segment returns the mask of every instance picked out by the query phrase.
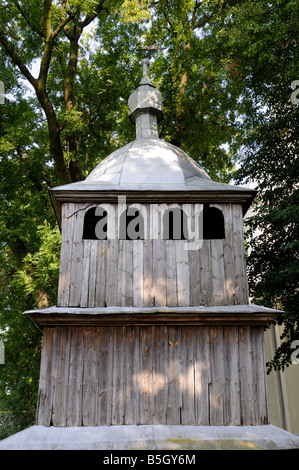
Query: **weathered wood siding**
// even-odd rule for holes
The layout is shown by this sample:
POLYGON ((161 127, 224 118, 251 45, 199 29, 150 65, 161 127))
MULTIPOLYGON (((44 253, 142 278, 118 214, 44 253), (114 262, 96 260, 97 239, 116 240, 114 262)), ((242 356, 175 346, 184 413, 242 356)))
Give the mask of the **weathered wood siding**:
MULTIPOLYGON (((82 240, 84 216, 90 205, 68 203, 63 205, 62 216, 62 239, 58 305, 76 307, 135 306, 202 306, 248 304, 248 296, 244 248, 242 204, 212 204, 223 212, 225 224, 225 239, 217 239, 203 240, 201 248, 194 250, 184 250, 185 240, 151 239, 149 235, 145 240, 82 240)), ((149 218, 153 206, 145 205, 149 218)), ((182 209, 189 205, 181 204, 182 209)))
POLYGON ((41 366, 37 424, 47 426, 85 426, 139 424, 226 425, 261 425, 267 422, 266 382, 264 357, 263 328, 242 326, 221 327, 203 326, 148 326, 80 327, 44 327, 44 335, 41 366))

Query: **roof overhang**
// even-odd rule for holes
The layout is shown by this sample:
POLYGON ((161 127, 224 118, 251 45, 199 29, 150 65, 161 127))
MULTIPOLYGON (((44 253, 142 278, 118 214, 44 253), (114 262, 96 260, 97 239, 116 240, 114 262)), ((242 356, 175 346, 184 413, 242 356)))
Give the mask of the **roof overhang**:
POLYGON ((164 189, 156 190, 119 190, 110 189, 104 190, 90 189, 86 183, 84 188, 82 183, 81 187, 75 185, 81 183, 76 183, 69 185, 50 189, 50 195, 59 225, 61 226, 61 208, 63 203, 72 203, 76 202, 87 203, 117 203, 120 196, 125 196, 128 203, 136 202, 143 203, 203 203, 235 203, 242 204, 243 210, 243 215, 245 215, 257 193, 256 190, 229 185, 222 185, 221 183, 213 183, 214 187, 212 190, 203 189, 201 190, 168 190, 164 189), (214 189, 217 184, 219 185, 219 189, 214 189), (227 187, 223 191, 223 186, 227 187))
POLYGON ((68 307, 57 307, 55 306, 38 310, 32 310, 24 312, 28 319, 36 326, 39 331, 48 326, 126 326, 135 325, 146 326, 158 325, 205 326, 209 325, 228 326, 239 326, 243 325, 267 327, 276 322, 278 316, 282 311, 269 308, 253 304, 245 304, 247 305, 219 306, 208 307, 204 306, 190 307, 114 307, 92 308, 68 307))

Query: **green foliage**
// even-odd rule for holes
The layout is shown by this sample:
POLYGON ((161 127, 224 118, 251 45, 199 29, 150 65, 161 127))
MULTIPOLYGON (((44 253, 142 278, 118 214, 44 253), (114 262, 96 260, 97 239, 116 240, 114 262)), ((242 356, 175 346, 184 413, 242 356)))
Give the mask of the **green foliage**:
POLYGON ((37 227, 37 234, 39 241, 39 248, 37 252, 27 254, 24 258, 22 265, 18 270, 15 277, 15 282, 23 291, 26 296, 31 296, 35 299, 37 304, 44 303, 47 305, 56 303, 60 255, 60 245, 61 239, 60 232, 57 226, 52 228, 49 223, 45 221, 43 225, 37 227))
POLYGON ((144 55, 142 48, 154 44, 158 49, 151 60, 150 77, 162 93, 165 117, 159 125, 160 137, 182 148, 202 166, 214 180, 229 182, 232 177, 241 181, 255 180, 260 191, 255 205, 256 215, 250 220, 250 238, 258 228, 262 234, 250 240, 249 277, 254 299, 270 306, 282 306, 286 312, 281 319, 285 325, 285 342, 272 365, 278 367, 288 365, 291 341, 298 337, 298 228, 298 165, 295 133, 298 128, 298 107, 290 103, 291 82, 299 78, 297 63, 295 0, 270 3, 265 0, 252 1, 194 0, 103 0, 73 0, 49 2, 0 1, 0 79, 4 82, 7 95, 4 105, 0 105, 0 267, 1 276, 0 330, 5 331, 6 363, 0 366, 0 411, 5 411, 5 424, 2 428, 2 437, 34 422, 41 336, 22 314, 27 309, 56 303, 60 237, 48 193, 50 187, 84 178, 108 154, 135 138, 135 130, 128 117, 127 99, 141 79, 140 61, 144 55), (241 161, 243 165, 237 175, 234 166, 241 161))
POLYGON ((299 77, 297 35, 296 2, 291 1, 287 2, 280 1, 274 4, 262 1, 248 13, 244 3, 240 8, 241 16, 244 20, 244 44, 242 57, 240 51, 242 43, 236 25, 232 25, 233 35, 233 47, 241 68, 246 70, 246 88, 243 100, 245 114, 243 124, 245 131, 241 154, 242 166, 238 175, 238 181, 256 182, 259 195, 254 206, 255 215, 248 221, 248 237, 251 250, 248 260, 249 280, 254 301, 270 307, 279 308, 285 312, 280 315, 279 323, 284 325, 282 337, 283 342, 268 365, 268 371, 289 366, 292 349, 292 342, 299 339, 298 311, 299 299, 299 244, 298 240, 299 226, 298 184, 299 166, 297 145, 299 118, 299 106, 291 102, 291 82, 299 77), (245 15, 249 15, 249 23, 245 22, 245 15), (248 112, 253 105, 253 111, 248 112))
POLYGON ((248 180, 258 180, 259 195, 254 206, 255 214, 248 222, 248 238, 251 250, 248 260, 249 280, 253 297, 256 302, 271 307, 282 309, 284 313, 280 315, 279 324, 285 325, 282 337, 283 343, 275 353, 275 357, 268 364, 268 371, 279 368, 283 369, 290 364, 290 358, 292 350, 292 341, 299 339, 298 316, 299 292, 299 243, 298 239, 299 227, 299 208, 298 185, 299 165, 296 144, 299 112, 297 107, 287 103, 276 103, 275 110, 275 117, 269 112, 265 117, 265 121, 249 138, 247 143, 248 147, 244 157, 244 164, 239 176, 248 180), (277 112, 281 104, 280 114, 277 112))
POLYGON ((228 179, 228 173, 234 168, 235 160, 229 147, 235 142, 238 112, 240 104, 238 100, 242 87, 242 80, 236 75, 230 74, 228 67, 228 57, 223 56, 221 44, 217 36, 219 28, 227 13, 226 6, 221 2, 196 2, 187 0, 180 2, 162 0, 155 5, 153 15, 155 19, 149 32, 147 40, 149 44, 154 43, 160 48, 159 54, 155 54, 155 59, 151 71, 162 93, 164 108, 164 120, 161 125, 161 137, 182 148, 204 168, 214 180, 222 181, 228 179))
POLYGON ((0 366, 0 439, 35 423, 40 357, 41 335, 30 323, 22 313, 27 310, 37 307, 43 307, 56 302, 59 265, 60 243, 60 233, 57 227, 52 228, 46 220, 43 225, 37 227, 36 232, 37 238, 36 243, 38 247, 37 251, 28 252, 20 268, 11 255, 9 247, 2 242, 0 253, 1 269, 0 325, 1 337, 5 345, 5 364, 0 366))

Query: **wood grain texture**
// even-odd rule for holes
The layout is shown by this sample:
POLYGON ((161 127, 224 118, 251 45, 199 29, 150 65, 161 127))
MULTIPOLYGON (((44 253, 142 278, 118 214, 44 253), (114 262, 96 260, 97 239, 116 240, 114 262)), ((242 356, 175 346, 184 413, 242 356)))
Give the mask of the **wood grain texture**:
MULTIPOLYGON (((151 218, 155 217, 157 210, 153 205, 145 204, 145 210, 147 234, 159 237, 152 239, 148 237, 143 240, 82 240, 84 216, 90 205, 69 203, 63 206, 61 257, 58 302, 58 306, 87 307, 114 306, 162 306, 231 305, 248 303, 248 294, 245 259, 242 208, 241 204, 211 204, 223 212, 225 224, 225 239, 203 240, 199 248, 188 250, 188 241, 180 240, 166 240, 162 238, 162 227, 158 224, 156 230, 150 230, 151 218)), ((193 227, 196 208, 191 204, 182 204, 181 208, 189 212, 191 219, 191 227, 193 227)), ((117 208, 115 204, 112 213, 117 217, 117 208)))
POLYGON ((58 291, 58 305, 69 305, 70 281, 71 266, 72 260, 73 236, 73 220, 72 215, 75 211, 73 202, 68 204, 62 204, 62 223, 63 229, 61 237, 60 271, 58 291))
POLYGON ((84 347, 84 336, 80 327, 72 327, 71 332, 70 356, 69 363, 69 384, 67 388, 67 426, 75 426, 82 422, 82 406, 81 406, 83 391, 83 361, 82 363, 84 347))
POLYGON ((47 328, 44 332, 41 356, 40 373, 39 384, 38 405, 37 420, 40 425, 47 426, 51 424, 53 408, 53 394, 56 378, 52 376, 52 370, 55 366, 54 359, 55 358, 54 354, 56 343, 56 341, 54 337, 56 330, 55 328, 47 328))
POLYGON ((258 425, 267 423, 267 410, 263 329, 254 327, 190 326, 132 326, 64 327, 45 328, 42 355, 38 409, 38 424, 46 426, 86 426, 136 424, 232 425, 258 425))

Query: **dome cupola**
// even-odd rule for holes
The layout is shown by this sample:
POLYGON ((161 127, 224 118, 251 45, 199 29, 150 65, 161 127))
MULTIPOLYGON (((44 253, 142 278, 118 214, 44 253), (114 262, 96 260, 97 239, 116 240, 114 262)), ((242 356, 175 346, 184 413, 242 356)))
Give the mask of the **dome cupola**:
POLYGON ((142 198, 159 199, 162 192, 169 201, 180 193, 179 199, 188 201, 198 199, 207 202, 241 202, 245 214, 255 194, 254 190, 238 186, 213 181, 198 163, 181 149, 158 137, 158 122, 163 118, 161 93, 152 83, 148 75, 149 58, 142 60, 143 74, 139 84, 129 97, 128 102, 130 121, 136 125, 136 138, 131 142, 113 152, 101 161, 83 181, 56 187, 51 189, 51 196, 59 221, 61 217, 61 204, 66 201, 70 202, 79 200, 92 202, 109 195, 124 194, 128 197, 135 196, 136 192, 142 194, 142 198))

